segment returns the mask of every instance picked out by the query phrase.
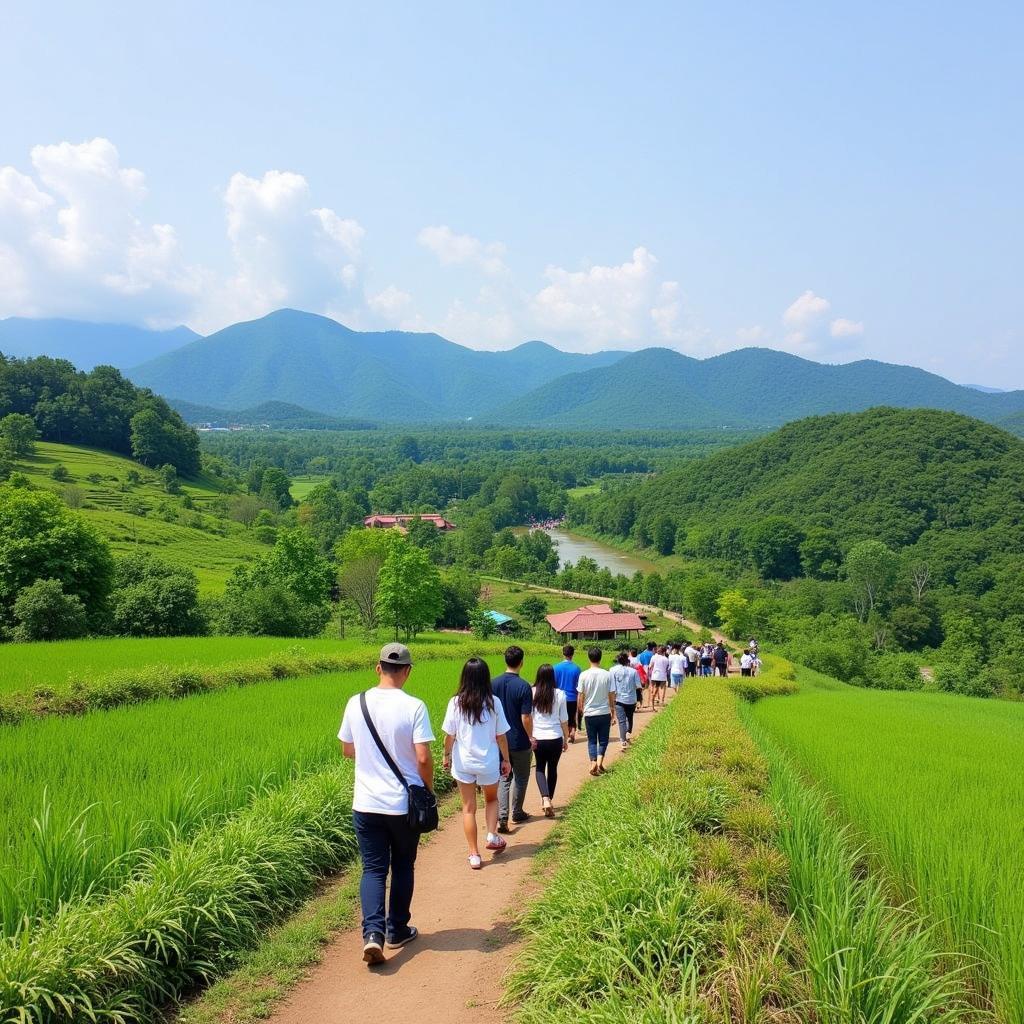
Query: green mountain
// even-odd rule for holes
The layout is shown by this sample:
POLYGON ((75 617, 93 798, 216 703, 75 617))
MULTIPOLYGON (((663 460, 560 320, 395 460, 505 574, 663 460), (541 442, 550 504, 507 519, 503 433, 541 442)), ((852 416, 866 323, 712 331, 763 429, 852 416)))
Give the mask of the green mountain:
POLYGON ((255 321, 236 324, 132 369, 132 380, 177 399, 227 410, 248 408, 273 399, 331 415, 392 422, 421 422, 470 419, 559 375, 616 362, 622 353, 601 353, 593 356, 561 352, 542 342, 530 342, 508 352, 482 352, 459 346, 435 334, 353 331, 326 317, 284 309, 255 321))
POLYGON ((123 369, 173 350, 200 337, 185 326, 159 331, 123 324, 93 323, 64 319, 32 319, 12 317, 0 320, 0 351, 8 356, 23 357, 45 356, 66 359, 86 371, 97 365, 111 365, 123 369))
POLYGON ((264 426, 275 429, 333 430, 371 429, 376 425, 366 420, 335 417, 283 402, 269 401, 249 409, 231 411, 169 398, 168 404, 178 412, 186 422, 193 426, 219 428, 234 426, 259 427, 264 426))
POLYGON ((1024 392, 984 393, 919 369, 869 360, 840 365, 826 365, 774 350, 747 348, 699 361, 668 349, 646 349, 624 357, 611 367, 597 368, 553 380, 495 410, 485 418, 496 423, 528 422, 552 427, 726 427, 769 428, 807 416, 835 412, 853 412, 880 405, 908 408, 923 407, 955 411, 993 422, 1024 409, 1024 392))
POLYGON ((719 452, 636 485, 607 491, 581 502, 574 512, 577 521, 600 531, 649 543, 660 533, 668 537, 668 545, 698 556, 740 560, 746 530, 772 516, 783 516, 802 530, 817 526, 830 530, 842 548, 860 539, 879 539, 895 548, 914 546, 932 553, 936 573, 946 573, 942 566, 978 566, 987 558, 1024 554, 1024 442, 995 426, 957 414, 935 410, 879 408, 856 413, 802 419, 745 445, 719 452))

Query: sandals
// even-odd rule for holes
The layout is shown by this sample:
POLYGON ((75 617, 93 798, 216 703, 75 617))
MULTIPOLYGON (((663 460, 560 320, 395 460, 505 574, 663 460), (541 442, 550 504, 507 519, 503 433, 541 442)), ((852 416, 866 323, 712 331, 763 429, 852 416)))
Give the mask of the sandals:
POLYGON ((473 870, 480 870, 482 867, 482 860, 479 854, 468 855, 469 867, 473 870))

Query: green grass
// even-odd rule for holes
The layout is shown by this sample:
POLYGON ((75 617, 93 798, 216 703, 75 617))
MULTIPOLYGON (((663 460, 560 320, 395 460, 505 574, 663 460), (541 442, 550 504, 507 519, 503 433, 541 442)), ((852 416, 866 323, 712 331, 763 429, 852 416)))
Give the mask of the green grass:
POLYGON ((219 592, 235 564, 249 560, 267 549, 250 537, 243 526, 223 518, 217 506, 223 495, 217 479, 203 476, 182 481, 182 492, 193 502, 193 510, 184 509, 181 495, 167 495, 154 472, 123 456, 90 448, 44 442, 37 444, 36 456, 19 462, 16 469, 28 476, 33 485, 64 495, 70 490, 81 503, 79 511, 109 540, 115 552, 148 551, 172 563, 190 567, 197 573, 203 593, 219 592), (70 472, 70 481, 57 482, 49 474, 60 463, 70 472), (174 512, 175 521, 168 522, 160 518, 162 508, 174 512), (127 478, 130 471, 140 473, 141 482, 133 485, 127 478), (140 516, 129 510, 134 507, 146 513, 140 516))
POLYGON ((937 925, 945 949, 959 949, 973 958, 972 980, 979 989, 990 992, 998 1018, 1008 1024, 1024 1022, 1024 864, 1021 825, 1024 796, 1024 709, 1022 705, 941 694, 876 691, 845 686, 806 670, 797 670, 802 691, 797 696, 759 701, 749 712, 753 721, 794 760, 799 769, 821 784, 843 814, 868 841, 870 851, 905 896, 937 925))
POLYGON ((312 490, 319 484, 331 478, 329 476, 321 475, 306 474, 293 477, 291 482, 290 493, 294 501, 300 502, 306 498, 311 490, 312 490))
POLYGON ((590 484, 567 489, 566 493, 568 498, 580 498, 601 493, 601 488, 599 484, 590 484))
POLYGON ((213 637, 131 638, 104 638, 5 645, 0 663, 0 694, 42 687, 60 690, 76 680, 88 681, 124 669, 136 669, 160 665, 172 666, 189 665, 214 666, 233 661, 265 656, 298 648, 310 653, 334 654, 365 645, 362 640, 322 638, 302 639, 238 636, 217 636, 213 637))
MULTIPOLYGON (((61 900, 74 900, 91 888, 108 889, 121 883, 140 862, 178 836, 188 836, 209 821, 249 804, 255 792, 322 769, 339 759, 336 733, 347 697, 376 681, 371 671, 361 671, 282 680, 271 685, 221 691, 178 701, 165 700, 76 718, 49 718, 2 730, 0 760, 0 927, 9 934, 25 915, 49 914, 61 900)), ((461 661, 424 662, 416 667, 409 690, 426 700, 438 731, 444 704, 456 689, 461 661)), ((531 670, 541 659, 528 661, 531 670)))

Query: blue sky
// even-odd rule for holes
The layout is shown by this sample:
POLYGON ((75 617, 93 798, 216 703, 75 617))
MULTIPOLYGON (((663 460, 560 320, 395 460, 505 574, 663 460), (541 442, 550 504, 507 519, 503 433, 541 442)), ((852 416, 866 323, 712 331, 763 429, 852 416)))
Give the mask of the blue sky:
POLYGON ((663 344, 701 357, 747 344, 769 345, 830 362, 869 357, 920 365, 961 381, 1024 387, 1024 308, 1021 248, 1024 225, 1024 12, 1020 4, 517 4, 121 3, 5 5, 0 57, 0 313, 191 325, 205 332, 286 304, 328 313, 356 327, 432 329, 474 347, 508 347, 536 336, 578 351, 663 344))

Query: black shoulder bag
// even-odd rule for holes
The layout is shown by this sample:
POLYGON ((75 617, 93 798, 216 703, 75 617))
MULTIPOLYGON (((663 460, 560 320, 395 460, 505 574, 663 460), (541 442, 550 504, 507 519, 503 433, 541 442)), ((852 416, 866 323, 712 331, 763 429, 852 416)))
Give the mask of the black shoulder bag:
POLYGON ((410 828, 417 833, 427 833, 437 829, 439 824, 437 801, 435 795, 423 785, 409 785, 390 754, 385 747, 375 727, 368 710, 365 692, 360 694, 360 705, 365 722, 381 754, 392 771, 406 790, 408 795, 408 807, 407 818, 410 828))

